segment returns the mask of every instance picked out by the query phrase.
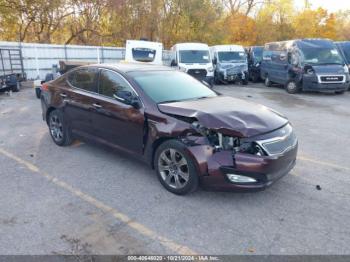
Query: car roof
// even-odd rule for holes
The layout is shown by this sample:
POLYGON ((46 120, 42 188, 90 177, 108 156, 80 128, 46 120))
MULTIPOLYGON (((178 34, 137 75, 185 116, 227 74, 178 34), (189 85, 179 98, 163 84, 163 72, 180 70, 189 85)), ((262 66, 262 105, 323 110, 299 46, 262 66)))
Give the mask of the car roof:
POLYGON ((217 45, 215 46, 211 46, 210 49, 216 51, 236 51, 236 52, 240 51, 244 51, 244 50, 243 46, 239 45, 217 45))
POLYGON ((209 46, 208 45, 204 43, 199 43, 190 42, 186 43, 179 43, 175 44, 172 48, 176 47, 176 49, 181 50, 209 50, 209 46))
POLYGON ((109 69, 113 70, 117 70, 125 73, 139 71, 174 71, 174 69, 168 66, 156 65, 141 63, 117 62, 119 63, 94 64, 88 65, 83 67, 96 67, 109 69))

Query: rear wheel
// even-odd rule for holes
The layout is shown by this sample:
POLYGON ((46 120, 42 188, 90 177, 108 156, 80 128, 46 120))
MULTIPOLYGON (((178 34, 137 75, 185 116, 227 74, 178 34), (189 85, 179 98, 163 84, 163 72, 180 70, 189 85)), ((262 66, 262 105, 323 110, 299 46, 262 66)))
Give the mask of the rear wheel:
POLYGON ((285 86, 286 91, 291 94, 295 94, 299 92, 300 90, 300 85, 296 82, 293 80, 289 81, 288 81, 285 86))
POLYGON ((194 162, 193 161, 186 151, 186 146, 179 141, 175 140, 168 140, 159 146, 156 152, 154 160, 154 164, 160 183, 169 191, 175 194, 182 195, 192 192, 196 190, 198 186, 198 177, 194 162))
POLYGON ((40 88, 35 88, 35 89, 36 96, 39 100, 41 96, 41 92, 40 88))
POLYGON ((49 115, 48 123, 49 127, 50 134, 54 142, 59 146, 67 146, 71 144, 72 140, 69 127, 64 123, 63 116, 62 112, 56 109, 52 111, 49 115))
POLYGON ((266 87, 271 87, 272 86, 272 82, 270 80, 268 76, 266 76, 264 83, 266 87))

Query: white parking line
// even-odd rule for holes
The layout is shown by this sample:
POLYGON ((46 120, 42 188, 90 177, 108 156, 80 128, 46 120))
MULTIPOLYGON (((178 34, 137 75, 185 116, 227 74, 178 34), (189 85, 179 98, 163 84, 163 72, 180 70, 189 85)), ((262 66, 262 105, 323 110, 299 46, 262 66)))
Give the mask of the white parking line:
POLYGON ((314 159, 307 157, 302 156, 298 156, 297 159, 300 160, 309 162, 320 165, 326 166, 343 170, 348 171, 350 171, 350 167, 343 166, 336 164, 322 161, 314 159))
POLYGON ((42 171, 36 166, 29 162, 1 148, 0 149, 0 153, 22 165, 26 166, 29 170, 35 173, 44 177, 49 181, 61 188, 69 192, 102 211, 111 214, 113 217, 122 222, 140 234, 156 241, 160 243, 164 247, 169 249, 177 254, 184 255, 196 255, 197 253, 188 247, 179 244, 165 237, 158 235, 157 233, 143 225, 133 220, 126 215, 119 211, 107 205, 93 197, 85 193, 63 181, 42 171))

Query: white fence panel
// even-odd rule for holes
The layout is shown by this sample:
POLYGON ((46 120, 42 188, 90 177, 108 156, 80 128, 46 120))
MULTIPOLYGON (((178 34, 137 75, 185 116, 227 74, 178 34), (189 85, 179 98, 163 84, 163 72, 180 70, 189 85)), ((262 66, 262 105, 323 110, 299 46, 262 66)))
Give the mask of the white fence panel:
MULTIPOLYGON (((119 47, 88 46, 74 45, 64 45, 46 44, 28 43, 8 42, 0 41, 0 49, 9 48, 16 48, 21 49, 24 71, 27 75, 27 79, 44 79, 46 74, 52 72, 53 65, 59 65, 59 60, 82 61, 97 63, 114 63, 124 59, 125 55, 125 48, 119 47)), ((163 61, 165 65, 169 65, 173 56, 171 51, 165 50, 163 52, 163 61)), ((9 63, 8 58, 4 57, 4 63, 9 63)))

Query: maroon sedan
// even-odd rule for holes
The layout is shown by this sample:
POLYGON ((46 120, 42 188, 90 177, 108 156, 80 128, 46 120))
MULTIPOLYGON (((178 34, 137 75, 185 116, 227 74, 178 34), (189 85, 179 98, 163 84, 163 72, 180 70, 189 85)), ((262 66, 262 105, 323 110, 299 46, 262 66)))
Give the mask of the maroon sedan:
POLYGON ((70 145, 75 138, 98 142, 129 153, 141 159, 154 168, 162 185, 168 190, 176 194, 185 194, 195 190, 200 183, 205 187, 218 190, 262 190, 287 173, 294 167, 297 153, 297 139, 289 122, 285 117, 264 106, 231 97, 221 95, 187 74, 164 67, 133 64, 114 64, 112 65, 92 65, 80 67, 72 70, 53 81, 44 84, 41 96, 43 119, 47 122, 52 139, 59 146, 70 145))

